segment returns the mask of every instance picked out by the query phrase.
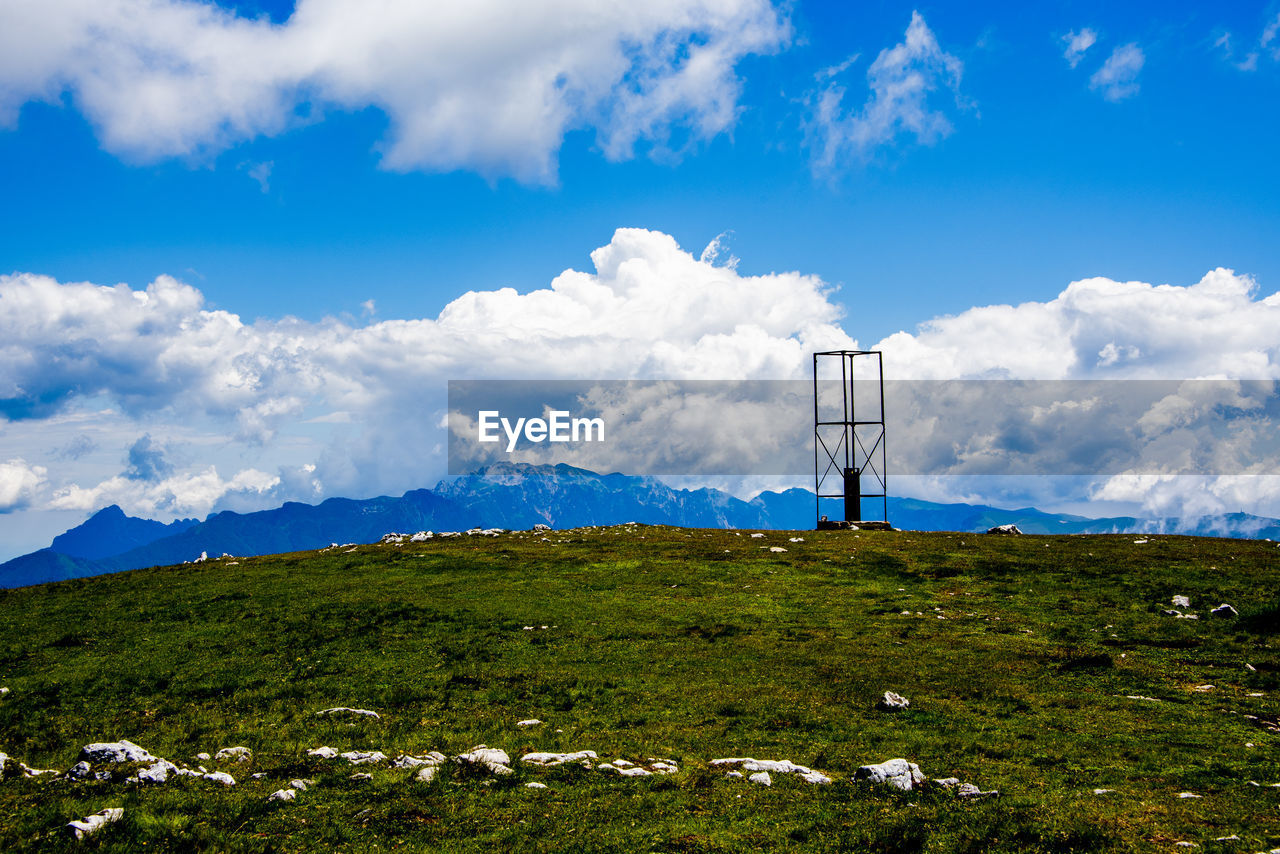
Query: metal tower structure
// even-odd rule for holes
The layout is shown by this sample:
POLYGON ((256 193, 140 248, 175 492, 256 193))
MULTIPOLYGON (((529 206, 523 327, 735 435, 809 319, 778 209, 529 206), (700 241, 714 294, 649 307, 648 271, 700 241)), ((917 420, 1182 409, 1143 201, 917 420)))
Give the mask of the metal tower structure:
POLYGON ((842 528, 863 522, 863 499, 880 499, 880 519, 875 521, 877 525, 887 525, 887 502, 883 365, 881 351, 839 350, 813 353, 816 517, 818 528, 842 528), (824 498, 829 506, 833 499, 843 499, 842 520, 830 520, 823 513, 824 498), (869 369, 864 379, 854 382, 855 362, 869 369))

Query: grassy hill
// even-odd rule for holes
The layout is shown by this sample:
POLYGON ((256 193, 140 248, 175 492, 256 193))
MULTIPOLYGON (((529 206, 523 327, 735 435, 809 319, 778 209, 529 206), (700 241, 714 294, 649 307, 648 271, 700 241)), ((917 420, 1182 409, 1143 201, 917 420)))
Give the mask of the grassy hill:
POLYGON ((1280 550, 1275 543, 1154 536, 1015 537, 897 532, 750 533, 622 525, 610 528, 450 539, 213 561, 0 592, 0 749, 10 757, 0 791, 0 850, 157 851, 496 851, 1168 851, 1184 840, 1204 851, 1259 851, 1280 842, 1280 598, 1280 550), (148 785, 115 779, 80 781, 23 777, 16 764, 66 771, 86 743, 127 739, 179 765, 230 772, 234 787, 191 776, 148 785), (428 783, 407 769, 309 756, 310 748, 457 755, 481 743, 508 751, 514 773, 497 777, 448 764, 428 783), (955 777, 1001 796, 969 801, 932 787, 906 793, 851 780, 858 766, 896 757, 916 762, 930 778, 955 777), (680 773, 631 779, 574 765, 542 770, 518 761, 526 751, 579 751, 646 764, 653 756, 675 761, 680 773), (770 787, 728 778, 708 763, 719 757, 789 759, 832 776, 827 786, 776 773, 770 787), (124 807, 124 818, 79 843, 64 837, 63 824, 106 807, 124 807), (253 750, 250 762, 199 760, 195 755, 241 744, 253 750), (879 712, 875 703, 889 689, 911 699, 907 712, 879 712), (293 778, 315 781, 290 803, 267 800, 293 778), (1174 595, 1187 595, 1198 621, 1162 615, 1174 595), (375 710, 381 718, 315 715, 335 705, 375 710), (1220 601, 1235 605, 1239 619, 1209 617, 1220 601))

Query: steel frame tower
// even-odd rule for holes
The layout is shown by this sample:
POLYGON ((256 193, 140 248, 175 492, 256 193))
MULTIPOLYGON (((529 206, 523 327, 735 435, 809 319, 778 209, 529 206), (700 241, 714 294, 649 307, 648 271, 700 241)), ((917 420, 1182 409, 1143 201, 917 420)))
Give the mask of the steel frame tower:
MULTIPOLYGON (((862 522, 862 498, 881 498, 882 518, 876 523, 887 524, 887 503, 883 362, 881 351, 839 350, 813 353, 816 523, 817 528, 841 528, 862 522), (861 357, 875 357, 875 392, 879 405, 874 418, 858 417, 854 378, 854 361, 861 357), (824 402, 819 392, 819 364, 829 365, 832 359, 838 359, 840 368, 840 395, 838 412, 834 400, 824 402), (823 499, 843 498, 843 521, 829 521, 822 513, 823 499), (863 491, 868 486, 874 491, 863 491)), ((862 414, 866 415, 868 390, 864 387, 862 414)))

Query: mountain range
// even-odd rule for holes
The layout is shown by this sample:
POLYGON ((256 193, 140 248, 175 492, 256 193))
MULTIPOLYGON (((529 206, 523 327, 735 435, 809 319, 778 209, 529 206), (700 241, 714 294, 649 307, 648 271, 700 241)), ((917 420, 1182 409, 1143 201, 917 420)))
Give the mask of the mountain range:
MULTIPOLYGON (((195 560, 203 554, 248 556, 323 548, 333 543, 372 543, 391 532, 446 531, 485 527, 527 529, 538 523, 561 528, 634 522, 692 527, 797 530, 814 528, 814 493, 801 489, 761 493, 748 502, 716 489, 675 489, 653 478, 614 474, 602 475, 574 467, 501 464, 425 489, 361 500, 332 498, 315 505, 290 502, 276 509, 250 513, 218 512, 203 520, 183 519, 168 523, 130 517, 115 505, 100 510, 84 523, 56 537, 49 547, 0 564, 0 589, 195 560)), ((1164 533, 1280 539, 1280 520, 1239 513, 1184 520, 1125 517, 1095 518, 1043 512, 1033 508, 1011 510, 982 505, 934 503, 917 499, 890 497, 887 514, 895 528, 979 532, 997 525, 1014 524, 1027 534, 1164 533)))

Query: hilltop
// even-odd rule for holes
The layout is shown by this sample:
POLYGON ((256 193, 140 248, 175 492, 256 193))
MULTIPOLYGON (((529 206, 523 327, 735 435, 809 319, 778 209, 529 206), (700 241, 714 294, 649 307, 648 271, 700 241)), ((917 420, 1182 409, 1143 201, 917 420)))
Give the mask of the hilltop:
POLYGON ((1160 851, 1188 841, 1208 852, 1280 847, 1280 565, 1276 543, 1165 536, 1010 536, 899 532, 759 532, 627 526, 450 537, 153 568, 0 593, 0 750, 9 755, 0 795, 0 850, 43 850, 404 851, 742 851, 1160 851), (65 777, 88 744, 126 739, 175 766, 165 782, 126 782, 153 763, 92 763, 80 781, 65 777), (861 766, 898 758, 916 764, 929 779, 952 778, 999 796, 965 799, 942 785, 903 790, 856 780, 861 766), (122 817, 81 844, 64 841, 64 823, 106 808, 123 808, 122 817), (730 776, 718 758, 773 761, 770 786, 730 776), (531 752, 597 753, 553 768, 520 759, 531 752), (902 712, 877 708, 885 690, 910 699, 902 712), (505 751, 510 774, 491 769, 489 749, 505 751), (831 782, 808 782, 781 760, 816 771, 831 782), (301 780, 291 801, 269 799, 301 780), (54 774, 25 777, 18 763, 54 774), (1210 616, 1224 602, 1239 615, 1210 616), (321 746, 352 757, 322 758, 321 746))
MULTIPOLYGON (((565 465, 502 464, 397 497, 384 496, 367 499, 331 498, 315 506, 291 501, 278 508, 251 513, 219 512, 202 521, 186 518, 168 524, 126 516, 117 505, 100 510, 86 522, 55 538, 50 547, 0 564, 0 587, 14 587, 145 567, 175 564, 223 554, 250 556, 322 548, 331 543, 374 543, 390 532, 464 530, 476 527, 528 528, 537 523, 561 529, 635 521, 648 524, 737 529, 803 530, 815 527, 815 497, 809 490, 764 491, 748 502, 716 489, 675 489, 655 479, 617 474, 603 475, 565 465)), ((1095 518, 1043 512, 1033 508, 1010 509, 959 503, 945 504, 892 496, 888 502, 888 518, 897 527, 912 530, 982 532, 993 526, 1013 524, 1028 534, 1151 532, 1280 539, 1280 521, 1238 513, 1192 520, 1123 517, 1095 518)))

